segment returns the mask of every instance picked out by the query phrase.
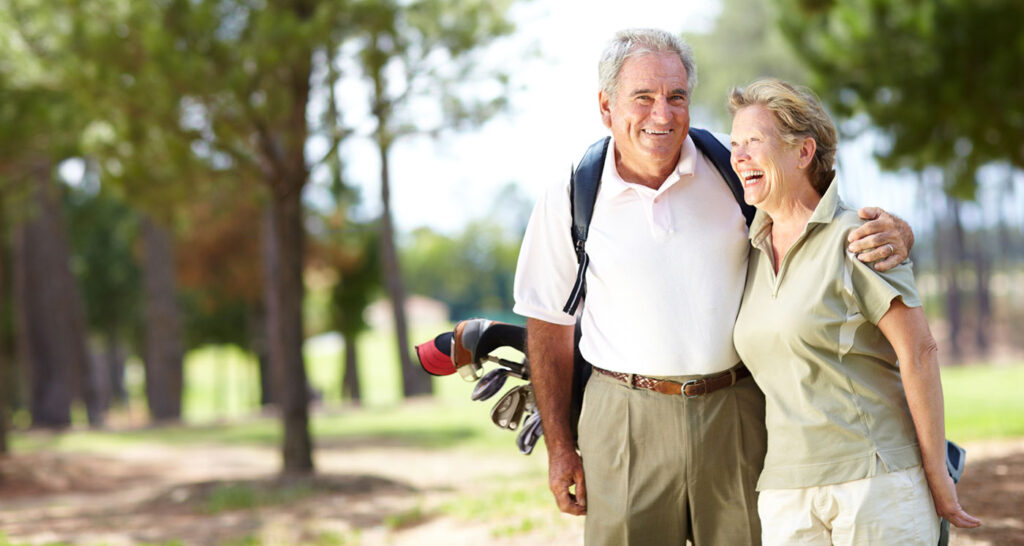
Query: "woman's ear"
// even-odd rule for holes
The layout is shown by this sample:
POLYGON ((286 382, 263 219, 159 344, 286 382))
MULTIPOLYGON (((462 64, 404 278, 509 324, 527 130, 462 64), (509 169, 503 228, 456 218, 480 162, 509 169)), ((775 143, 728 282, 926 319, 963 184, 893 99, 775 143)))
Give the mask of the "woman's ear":
POLYGON ((800 145, 800 153, 798 166, 801 168, 805 168, 809 166, 815 156, 816 148, 816 141, 810 137, 805 137, 800 145))

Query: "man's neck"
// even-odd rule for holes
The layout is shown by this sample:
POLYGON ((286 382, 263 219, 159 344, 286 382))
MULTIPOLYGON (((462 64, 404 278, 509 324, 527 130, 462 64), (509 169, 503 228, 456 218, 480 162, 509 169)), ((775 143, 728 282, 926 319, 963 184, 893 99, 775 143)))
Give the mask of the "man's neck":
POLYGON ((660 164, 653 163, 636 165, 626 163, 616 149, 615 154, 615 163, 616 169, 620 177, 625 181, 631 183, 640 184, 651 188, 657 190, 673 171, 678 164, 680 157, 678 153, 671 162, 660 164))

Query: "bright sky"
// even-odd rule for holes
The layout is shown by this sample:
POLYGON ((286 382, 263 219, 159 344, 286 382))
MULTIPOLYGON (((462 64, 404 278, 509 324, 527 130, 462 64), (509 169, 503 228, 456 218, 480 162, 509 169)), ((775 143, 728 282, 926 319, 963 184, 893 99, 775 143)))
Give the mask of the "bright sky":
MULTIPOLYGON (((499 189, 515 181, 532 202, 552 179, 564 176, 590 143, 607 134, 597 112, 596 64, 605 43, 617 30, 632 27, 656 27, 679 33, 710 29, 720 8, 716 0, 633 0, 627 1, 527 0, 514 9, 518 30, 513 38, 499 47, 495 55, 502 66, 514 67, 513 86, 523 87, 513 95, 510 110, 474 132, 439 139, 411 138, 397 143, 391 159, 392 205, 397 225, 401 232, 425 225, 446 232, 455 232, 469 221, 484 216, 493 205, 499 189), (532 44, 540 48, 540 58, 524 59, 532 44)), ((916 176, 881 173, 872 155, 875 138, 870 135, 841 141, 838 166, 842 197, 853 206, 876 205, 907 219, 915 230, 930 230, 932 221, 928 209, 942 210, 943 203, 921 200, 916 176)), ((369 219, 380 212, 379 165, 376 152, 367 138, 352 138, 345 146, 347 180, 359 186, 363 198, 362 213, 369 219)), ((993 211, 1006 196, 996 183, 984 184, 980 197, 993 211)), ((1004 205, 1014 210, 1015 222, 1024 224, 1024 192, 1018 192, 1004 205)), ((995 217, 982 217, 981 209, 970 205, 964 209, 966 223, 992 223, 995 217)), ((729 126, 708 126, 706 120, 694 119, 694 124, 727 134, 729 126)), ((351 104, 367 104, 365 90, 358 90, 351 104)), ((699 71, 715 70, 698 59, 699 71)), ((361 134, 369 134, 374 126, 363 124, 361 134)))
MULTIPOLYGON (((513 85, 524 88, 513 95, 511 109, 477 131, 433 141, 425 138, 408 139, 397 144, 391 162, 393 211, 399 229, 408 230, 425 225, 450 233, 490 210, 498 190, 510 182, 517 182, 532 201, 554 177, 564 177, 589 144, 607 134, 597 112, 597 61, 606 41, 619 29, 633 27, 659 27, 675 33, 709 28, 717 12, 717 2, 688 0, 634 0, 630 1, 532 0, 517 7, 515 14, 519 31, 497 54, 511 66, 520 67, 513 73, 513 85), (539 46, 541 58, 522 60, 533 42, 539 46)), ((379 163, 372 147, 366 139, 354 139, 347 146, 347 179, 361 187, 367 215, 379 213, 379 163)))

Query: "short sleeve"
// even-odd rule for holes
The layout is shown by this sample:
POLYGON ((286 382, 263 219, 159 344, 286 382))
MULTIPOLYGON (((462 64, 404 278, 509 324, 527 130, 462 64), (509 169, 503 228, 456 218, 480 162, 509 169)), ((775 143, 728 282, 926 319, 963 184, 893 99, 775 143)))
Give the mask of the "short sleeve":
POLYGON ((567 182, 550 185, 534 207, 526 230, 518 259, 514 281, 514 312, 519 315, 564 325, 575 324, 575 317, 562 310, 574 284, 578 267, 571 237, 571 213, 567 182))
POLYGON ((909 259, 887 271, 881 272, 873 269, 872 265, 862 262, 852 253, 847 251, 846 255, 847 267, 850 274, 853 295, 865 317, 873 324, 877 324, 889 309, 892 301, 896 298, 900 298, 907 307, 920 307, 921 303, 914 280, 912 263, 909 259))

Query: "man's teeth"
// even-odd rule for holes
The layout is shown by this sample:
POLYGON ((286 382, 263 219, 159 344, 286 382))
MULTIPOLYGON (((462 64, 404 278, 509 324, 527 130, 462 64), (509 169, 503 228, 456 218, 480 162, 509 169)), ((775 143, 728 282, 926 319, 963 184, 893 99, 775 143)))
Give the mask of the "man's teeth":
POLYGON ((659 131, 655 130, 648 129, 644 129, 643 131, 648 134, 657 135, 668 135, 670 132, 670 130, 659 131))
POLYGON ((765 174, 763 170, 745 170, 740 173, 742 178, 745 180, 749 180, 763 177, 765 174))

